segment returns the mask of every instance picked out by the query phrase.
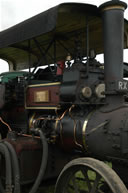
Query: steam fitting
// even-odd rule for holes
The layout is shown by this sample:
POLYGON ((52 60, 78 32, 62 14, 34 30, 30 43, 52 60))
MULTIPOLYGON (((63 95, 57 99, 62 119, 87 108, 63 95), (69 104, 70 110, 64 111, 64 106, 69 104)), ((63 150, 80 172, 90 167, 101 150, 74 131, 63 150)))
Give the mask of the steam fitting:
POLYGON ((82 88, 82 92, 81 90, 83 96, 86 98, 90 98, 92 95, 92 91, 90 87, 86 87, 82 88))
POLYGON ((31 128, 30 131, 35 134, 39 134, 40 128, 36 128, 35 130, 35 128, 31 128))

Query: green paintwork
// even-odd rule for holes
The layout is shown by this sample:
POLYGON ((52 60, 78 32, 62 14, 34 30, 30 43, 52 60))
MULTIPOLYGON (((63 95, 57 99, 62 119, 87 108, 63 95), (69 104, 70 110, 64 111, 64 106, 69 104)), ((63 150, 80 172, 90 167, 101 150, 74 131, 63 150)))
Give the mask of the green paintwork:
POLYGON ((16 71, 14 72, 5 72, 0 74, 0 82, 5 83, 6 83, 10 80, 20 76, 24 76, 28 74, 28 72, 18 71, 20 72, 16 71))

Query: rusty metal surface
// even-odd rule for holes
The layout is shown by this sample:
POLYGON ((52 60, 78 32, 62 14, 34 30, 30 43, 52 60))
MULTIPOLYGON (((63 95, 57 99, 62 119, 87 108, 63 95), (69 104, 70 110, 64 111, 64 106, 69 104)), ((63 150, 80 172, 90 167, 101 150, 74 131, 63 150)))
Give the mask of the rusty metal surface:
MULTIPOLYGON (((20 170, 21 180, 21 184, 26 184, 34 181, 35 180, 39 170, 40 166, 42 153, 40 139, 35 139, 27 137, 18 137, 16 140, 6 139, 5 140, 12 144, 16 152, 18 157, 20 170)), ((4 170, 3 172, 4 165, 4 161, 3 159, 1 166, 2 172, 2 176, 4 176, 4 170)))

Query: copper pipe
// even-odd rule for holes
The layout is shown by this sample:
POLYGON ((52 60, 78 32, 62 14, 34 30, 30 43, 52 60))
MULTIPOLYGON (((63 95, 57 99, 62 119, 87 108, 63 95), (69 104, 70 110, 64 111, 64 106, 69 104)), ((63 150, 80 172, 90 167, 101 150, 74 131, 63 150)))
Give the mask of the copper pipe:
POLYGON ((12 131, 11 127, 4 121, 3 120, 1 116, 0 119, 0 120, 3 124, 7 126, 9 131, 12 131))
MULTIPOLYGON (((26 137, 31 137, 32 139, 33 136, 31 135, 18 133, 18 135, 20 135, 26 137)), ((35 138, 40 139, 40 137, 38 136, 34 136, 34 137, 35 138)))

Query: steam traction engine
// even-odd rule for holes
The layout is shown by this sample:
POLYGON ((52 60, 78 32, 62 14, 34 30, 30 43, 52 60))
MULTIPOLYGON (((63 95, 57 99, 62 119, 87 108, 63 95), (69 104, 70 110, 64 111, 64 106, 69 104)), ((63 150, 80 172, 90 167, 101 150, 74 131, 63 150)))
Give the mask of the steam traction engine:
POLYGON ((47 182, 53 182, 57 179, 54 193, 127 193, 128 179, 128 110, 127 102, 128 83, 125 77, 127 77, 127 63, 123 63, 123 49, 128 47, 128 22, 123 18, 124 11, 127 7, 125 3, 117 0, 113 0, 105 3, 98 8, 94 5, 75 3, 66 3, 55 7, 15 26, 0 33, 0 57, 9 63, 10 72, 0 74, 1 81, 0 86, 1 93, 0 98, 0 131, 1 135, 0 148, 1 157, 0 162, 0 192, 5 193, 17 193, 24 192, 29 185, 27 192, 34 193, 47 182), (104 65, 97 61, 96 54, 104 53, 104 65), (29 71, 23 71, 23 69, 29 69, 29 71))

